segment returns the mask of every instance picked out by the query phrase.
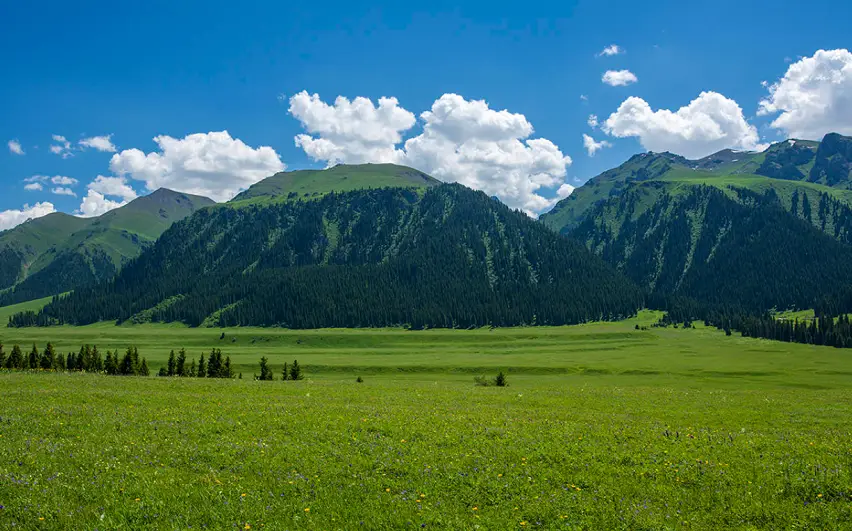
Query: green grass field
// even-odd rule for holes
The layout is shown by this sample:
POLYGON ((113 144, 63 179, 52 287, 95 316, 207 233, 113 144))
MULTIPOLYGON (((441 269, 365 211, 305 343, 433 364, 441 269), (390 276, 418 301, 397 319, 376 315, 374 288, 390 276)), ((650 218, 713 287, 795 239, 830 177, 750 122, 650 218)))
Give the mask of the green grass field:
POLYGON ((6 347, 53 341, 61 352, 79 349, 81 343, 97 344, 101 350, 137 345, 155 372, 173 348, 185 347, 193 358, 215 346, 231 357, 244 380, 113 377, 87 374, 0 373, 0 527, 11 529, 384 529, 849 529, 852 513, 852 371, 846 350, 726 336, 715 329, 634 329, 657 319, 647 311, 634 320, 567 327, 456 331, 227 329, 192 329, 176 326, 95 326, 0 330, 0 340, 6 347), (308 378, 300 382, 256 382, 251 379, 261 355, 268 356, 277 374, 285 361, 300 360, 308 378), (492 375, 508 369, 510 387, 474 387, 473 375, 492 375))

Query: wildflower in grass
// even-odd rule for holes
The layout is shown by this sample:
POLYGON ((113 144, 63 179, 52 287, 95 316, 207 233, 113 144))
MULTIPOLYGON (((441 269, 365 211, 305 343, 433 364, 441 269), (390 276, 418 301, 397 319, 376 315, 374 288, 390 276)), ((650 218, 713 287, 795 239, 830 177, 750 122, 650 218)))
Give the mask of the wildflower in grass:
POLYGON ((310 512, 310 508, 306 508, 305 507, 304 512, 308 513, 310 512))

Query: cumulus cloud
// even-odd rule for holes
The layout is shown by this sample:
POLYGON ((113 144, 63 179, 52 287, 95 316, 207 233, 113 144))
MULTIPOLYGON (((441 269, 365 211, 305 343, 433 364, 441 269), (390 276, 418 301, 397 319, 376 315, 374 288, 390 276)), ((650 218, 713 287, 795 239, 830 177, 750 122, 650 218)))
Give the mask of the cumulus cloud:
POLYGON ((64 195, 76 197, 76 193, 72 190, 70 188, 64 187, 55 187, 51 189, 51 193, 58 195, 64 195))
POLYGON ((263 179, 286 168, 278 155, 271 147, 263 146, 254 149, 238 139, 233 139, 227 131, 191 134, 181 139, 163 135, 153 138, 160 150, 146 154, 138 149, 124 150, 112 156, 109 167, 116 175, 144 182, 149 191, 164 187, 178 191, 206 196, 217 201, 229 200, 242 190, 263 179))
POLYGON ((24 179, 24 182, 45 182, 49 180, 48 176, 36 174, 36 175, 31 176, 24 179))
POLYGON ((611 56, 618 55, 624 53, 624 49, 615 44, 605 47, 597 56, 611 56))
POLYGON ((607 147, 611 147, 611 143, 605 140, 598 142, 595 141, 594 138, 587 134, 583 134, 583 144, 589 156, 593 157, 597 151, 607 147))
POLYGON ((0 231, 9 229, 21 224, 30 219, 38 218, 49 214, 55 212, 55 208, 53 204, 49 202, 39 202, 32 206, 26 204, 19 210, 8 210, 0 212, 0 231))
POLYGON ((50 179, 53 184, 62 185, 68 186, 77 184, 79 180, 65 176, 61 176, 57 175, 50 179))
POLYGON ((125 178, 121 177, 106 177, 99 174, 95 180, 88 184, 88 190, 93 190, 101 194, 109 196, 119 197, 126 201, 137 198, 137 194, 133 188, 128 184, 125 178))
POLYGON ((695 100, 675 111, 664 109, 654 111, 646 101, 637 97, 629 97, 621 104, 616 112, 612 113, 602 125, 603 132, 615 137, 637 137, 645 148, 652 151, 669 151, 691 158, 699 158, 726 148, 749 150, 761 150, 767 146, 762 145, 756 128, 745 120, 742 110, 736 101, 714 92, 702 92, 695 100))
POLYGON ((12 139, 7 142, 8 150, 13 154, 20 155, 24 155, 25 153, 20 143, 17 139, 12 139))
POLYGON ((397 162, 402 155, 394 147, 402 141, 402 133, 412 127, 416 121, 415 115, 401 107, 396 98, 379 98, 377 107, 369 98, 356 97, 353 101, 339 95, 332 106, 323 102, 318 94, 309 95, 305 90, 289 98, 289 112, 300 121, 308 133, 295 136, 295 143, 313 159, 327 161, 330 166, 341 162, 360 163, 379 161, 397 162))
POLYGON ((74 214, 84 217, 92 217, 99 216, 111 210, 124 206, 127 202, 109 200, 102 194, 90 189, 87 194, 83 199, 79 208, 74 214))
POLYGON ((826 133, 835 132, 848 135, 852 134, 852 54, 846 49, 819 50, 811 57, 802 58, 789 66, 783 78, 768 86, 769 95, 759 103, 758 115, 778 115, 771 123, 772 127, 783 130, 790 137, 820 140, 826 133))
POLYGON ((587 123, 592 129, 598 127, 599 123, 598 116, 594 114, 590 114, 587 123))
POLYGON ((557 200, 565 199, 572 194, 575 189, 575 187, 567 183, 563 183, 557 190, 557 200))
POLYGON ((85 138, 78 142, 79 145, 85 148, 92 148, 104 152, 116 152, 116 147, 111 141, 111 133, 110 135, 96 136, 85 138))
POLYGON ((53 141, 58 143, 50 146, 50 151, 55 154, 60 156, 64 159, 68 158, 73 156, 71 144, 64 136, 53 134, 52 137, 53 141))
POLYGON ((25 190, 30 191, 41 191, 43 190, 43 186, 41 183, 37 182, 31 182, 33 183, 26 184, 24 187, 25 190))
POLYGON ((457 182, 498 197, 510 206, 522 209, 533 216, 553 203, 538 192, 562 184, 571 159, 563 154, 555 144, 544 138, 530 138, 534 129, 524 115, 502 110, 492 110, 485 101, 469 100, 455 94, 445 94, 435 101, 430 109, 420 114, 423 125, 422 133, 409 139, 399 148, 403 133, 415 125, 414 114, 400 107, 396 98, 381 98, 377 107, 368 98, 357 98, 351 101, 339 97, 333 106, 323 103, 317 95, 309 96, 304 92, 291 99, 291 113, 303 123, 307 130, 320 136, 304 139, 297 136, 296 141, 311 157, 330 163, 394 162, 415 167, 447 182, 457 182))
POLYGON ((624 70, 610 70, 605 72, 602 77, 602 82, 611 86, 626 86, 638 82, 638 77, 628 70, 624 70))

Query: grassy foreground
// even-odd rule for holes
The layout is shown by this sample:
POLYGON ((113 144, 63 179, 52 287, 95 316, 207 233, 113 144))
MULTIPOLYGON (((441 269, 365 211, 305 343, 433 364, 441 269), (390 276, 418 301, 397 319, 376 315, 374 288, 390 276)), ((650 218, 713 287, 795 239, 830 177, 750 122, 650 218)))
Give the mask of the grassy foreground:
POLYGON ((531 529, 847 529, 852 517, 852 380, 847 351, 725 336, 716 330, 632 329, 654 316, 646 314, 636 321, 555 328, 426 332, 338 330, 300 331, 245 329, 220 331, 158 326, 1 330, 3 344, 52 340, 65 352, 86 341, 107 349, 136 344, 156 369, 171 349, 185 346, 193 356, 217 345, 248 372, 244 380, 217 380, 114 377, 80 374, 0 373, 0 529, 531 529), (269 355, 274 367, 298 357, 309 379, 299 382, 254 382, 249 378, 260 355, 269 355), (509 388, 474 387, 471 375, 509 368, 509 388))

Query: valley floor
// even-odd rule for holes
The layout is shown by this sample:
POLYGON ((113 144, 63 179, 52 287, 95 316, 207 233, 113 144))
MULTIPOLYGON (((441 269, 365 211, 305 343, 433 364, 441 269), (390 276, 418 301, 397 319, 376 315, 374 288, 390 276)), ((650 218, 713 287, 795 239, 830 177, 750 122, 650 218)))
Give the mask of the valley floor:
POLYGON ((170 326, 1 329, 0 340, 8 351, 15 342, 27 348, 52 340, 60 352, 77 351, 82 343, 97 344, 102 351, 136 345, 155 373, 173 349, 185 347, 192 358, 215 347, 230 355, 243 380, 114 377, 73 373, 0 373, 0 527, 12 529, 405 529, 847 529, 852 517, 852 373, 847 350, 724 336, 718 329, 636 329, 656 319, 648 311, 635 320, 568 327, 455 331, 226 329, 192 329, 170 326), (262 355, 268 356, 277 377, 283 363, 298 359, 308 379, 298 382, 254 382, 251 378, 262 355), (473 375, 492 375, 507 369, 510 387, 474 387, 473 375))

